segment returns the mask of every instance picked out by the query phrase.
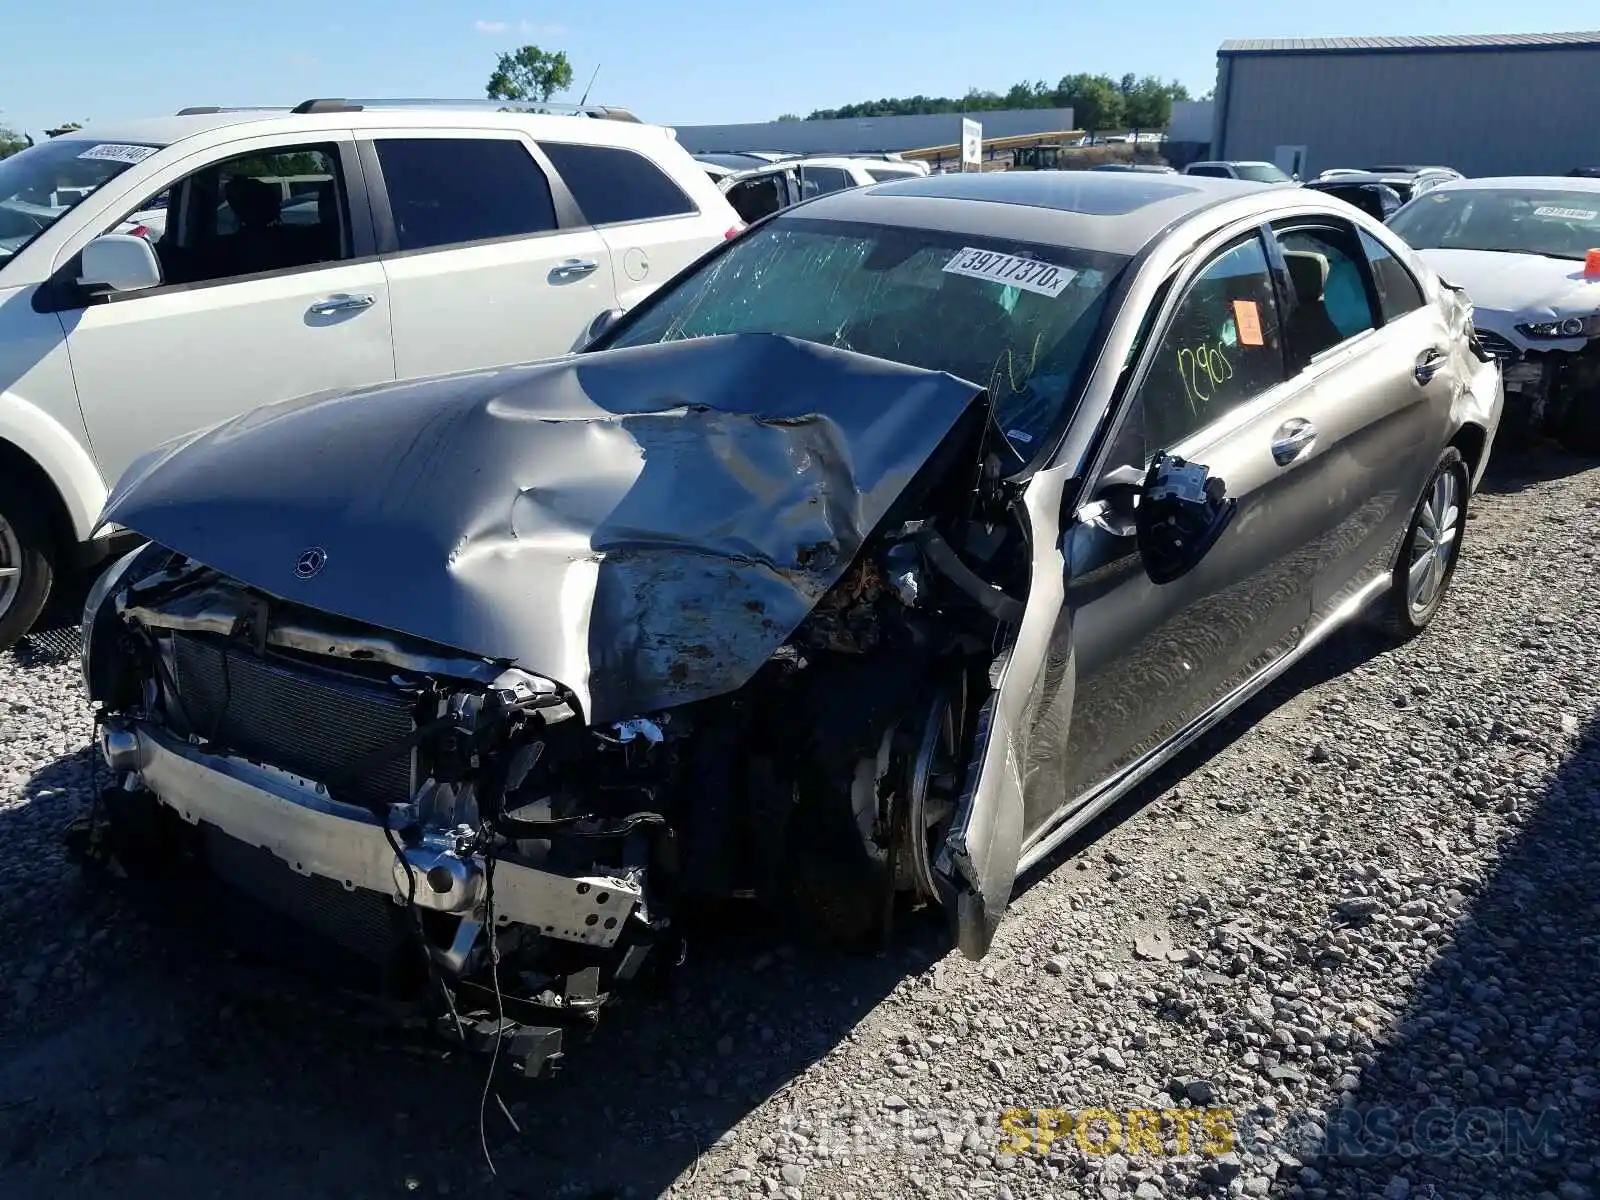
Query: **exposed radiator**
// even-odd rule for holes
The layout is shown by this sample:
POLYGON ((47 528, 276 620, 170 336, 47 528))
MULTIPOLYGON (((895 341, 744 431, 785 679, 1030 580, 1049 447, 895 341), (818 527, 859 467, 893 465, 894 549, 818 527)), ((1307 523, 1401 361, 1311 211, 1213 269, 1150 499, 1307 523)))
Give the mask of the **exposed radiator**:
POLYGON ((404 943, 402 911, 389 897, 361 889, 349 891, 330 879, 300 875, 268 851, 237 840, 210 825, 203 825, 207 862, 216 876, 244 895, 363 960, 377 965, 390 962, 404 943))
MULTIPOLYGON (((266 660, 245 649, 178 633, 172 639, 176 684, 184 713, 198 733, 243 756, 325 783, 360 757, 407 738, 414 730, 411 699, 398 692, 311 667, 266 660)), ((405 802, 414 790, 415 750, 403 750, 334 793, 340 799, 368 805, 405 802)))

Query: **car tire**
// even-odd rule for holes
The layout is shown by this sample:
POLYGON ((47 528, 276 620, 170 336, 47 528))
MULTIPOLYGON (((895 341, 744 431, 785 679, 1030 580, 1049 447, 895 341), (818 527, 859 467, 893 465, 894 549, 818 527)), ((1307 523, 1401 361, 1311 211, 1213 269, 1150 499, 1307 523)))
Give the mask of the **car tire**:
POLYGON ((1431 474, 1414 509, 1392 571, 1391 584, 1375 614, 1380 629, 1391 641, 1404 641, 1423 631, 1442 605, 1460 556, 1470 492, 1470 473, 1458 449, 1452 446, 1445 450, 1431 474))
POLYGON ((814 779, 798 788, 797 802, 787 828, 786 845, 773 896, 781 918, 801 941, 863 949, 883 937, 889 892, 888 874, 883 862, 869 854, 852 817, 850 781, 814 779))
POLYGON ((54 583, 56 548, 36 495, 31 495, 17 482, 0 479, 0 653, 9 649, 32 627, 48 601, 54 583))

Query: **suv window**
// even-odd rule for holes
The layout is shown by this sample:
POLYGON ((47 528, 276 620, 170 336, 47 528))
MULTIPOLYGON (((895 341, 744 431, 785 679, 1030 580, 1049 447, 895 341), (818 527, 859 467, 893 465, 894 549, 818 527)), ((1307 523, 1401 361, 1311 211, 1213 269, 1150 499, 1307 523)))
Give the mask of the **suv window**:
POLYGON ((1424 298, 1420 288, 1410 271, 1377 240, 1364 230, 1358 235, 1370 265, 1384 321, 1388 323, 1424 306, 1424 298))
POLYGON ((1278 239, 1283 251, 1296 302, 1284 321, 1284 337, 1291 372, 1303 369, 1312 358, 1378 324, 1366 282, 1364 259, 1352 228, 1320 227, 1280 231, 1278 239))
POLYGON ((1252 234, 1220 252, 1190 285, 1148 357, 1148 367, 1137 392, 1121 440, 1132 446, 1142 435, 1141 462, 1157 450, 1168 447, 1273 388, 1285 379, 1279 323, 1271 273, 1260 238, 1252 234))
POLYGON ((401 252, 548 232, 558 227, 548 180, 522 141, 510 139, 437 138, 384 138, 375 142, 401 252))
POLYGON ((1186 173, 1193 175, 1208 177, 1220 177, 1224 178, 1231 177, 1231 173, 1226 168, 1217 166, 1202 166, 1198 165, 1189 167, 1186 173))
POLYGON ((350 256, 348 209, 336 147, 324 144, 286 147, 276 151, 235 156, 203 167, 134 207, 124 217, 124 222, 138 212, 155 216, 159 232, 140 226, 153 242, 166 285, 209 283, 339 261, 350 256))
POLYGON ((625 149, 579 144, 544 142, 540 145, 590 223, 600 225, 697 213, 695 204, 672 179, 644 155, 625 149))
POLYGON ((802 193, 805 198, 854 187, 853 177, 843 168, 804 166, 800 168, 802 193))

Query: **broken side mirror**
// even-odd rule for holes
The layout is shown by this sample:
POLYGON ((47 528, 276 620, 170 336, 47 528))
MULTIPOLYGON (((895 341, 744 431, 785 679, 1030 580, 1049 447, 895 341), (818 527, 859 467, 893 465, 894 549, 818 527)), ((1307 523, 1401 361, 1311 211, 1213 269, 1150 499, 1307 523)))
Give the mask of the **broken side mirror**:
POLYGON ((1213 476, 1203 464, 1189 463, 1176 456, 1157 453, 1146 476, 1137 513, 1136 530, 1138 545, 1146 574, 1154 584, 1161 585, 1176 580, 1192 570, 1211 549, 1231 521, 1237 509, 1236 501, 1226 496, 1225 481, 1213 476))
POLYGON ((1144 471, 1134 466, 1120 466, 1104 473, 1095 488, 1092 499, 1078 508, 1075 514, 1077 520, 1114 537, 1132 537, 1136 531, 1137 507, 1145 479, 1144 471))

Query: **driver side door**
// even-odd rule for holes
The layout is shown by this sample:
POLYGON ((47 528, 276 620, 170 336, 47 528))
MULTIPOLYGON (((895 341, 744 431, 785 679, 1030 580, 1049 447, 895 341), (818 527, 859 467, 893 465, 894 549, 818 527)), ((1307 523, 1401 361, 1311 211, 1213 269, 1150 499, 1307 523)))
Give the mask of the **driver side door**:
POLYGON ((1063 541, 1066 581, 1058 654, 1074 663, 1074 689, 1066 743, 1055 747, 1059 777, 1049 788, 1029 787, 1026 824, 1031 833, 1050 819, 1052 800, 1077 806, 1163 744, 1261 669, 1296 645, 1310 618, 1315 564, 1301 545, 1305 482, 1293 436, 1311 391, 1286 373, 1277 282, 1260 232, 1254 230, 1215 249, 1166 311, 1149 338, 1086 504, 1066 526, 1063 541), (1158 586, 1147 575, 1135 534, 1139 488, 1149 463, 1164 451, 1206 466, 1237 507, 1216 543, 1184 575, 1158 586))

